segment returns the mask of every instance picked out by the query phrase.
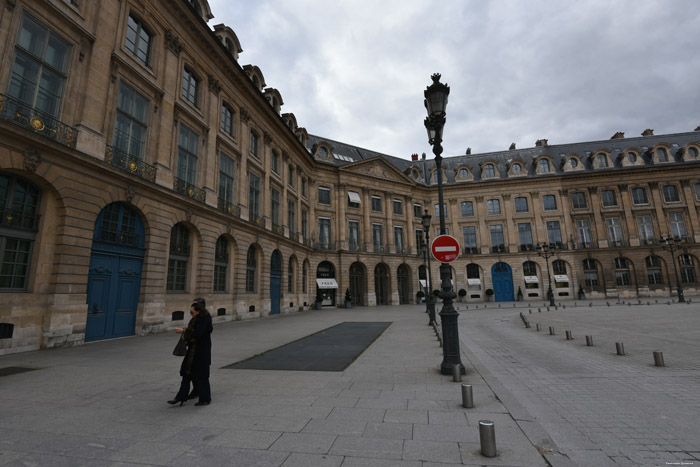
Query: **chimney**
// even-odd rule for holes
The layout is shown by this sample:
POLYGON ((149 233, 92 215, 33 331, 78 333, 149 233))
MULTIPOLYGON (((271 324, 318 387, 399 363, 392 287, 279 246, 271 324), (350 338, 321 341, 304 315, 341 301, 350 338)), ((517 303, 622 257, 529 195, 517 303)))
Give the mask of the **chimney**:
POLYGON ((411 160, 414 161, 418 161, 418 155, 419 154, 415 153, 411 155, 411 160))
POLYGON ((516 145, 514 142, 510 145, 509 150, 514 150, 516 149, 516 145))
POLYGON ((466 150, 465 154, 467 155, 471 155, 471 147, 468 147, 466 150))
POLYGON ((620 132, 618 131, 610 138, 613 139, 620 139, 624 138, 624 132, 620 132))
POLYGON ((426 152, 422 153, 422 160, 426 160, 426 153, 424 153, 426 152))
POLYGON ((697 127, 696 127, 694 131, 700 131, 700 126, 699 126, 697 127))
POLYGON ((655 131, 652 129, 647 129, 643 131, 641 135, 644 136, 652 136, 654 135, 653 131, 655 131))
POLYGON ((544 147, 548 146, 548 140, 546 139, 540 139, 536 141, 535 146, 538 147, 544 147))

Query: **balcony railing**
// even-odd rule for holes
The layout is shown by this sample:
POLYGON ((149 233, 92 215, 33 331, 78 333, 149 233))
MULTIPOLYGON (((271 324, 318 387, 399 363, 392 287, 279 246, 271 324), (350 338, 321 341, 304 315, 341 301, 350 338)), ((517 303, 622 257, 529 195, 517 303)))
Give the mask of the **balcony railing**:
POLYGON ((622 247, 626 246, 626 242, 622 240, 610 240, 609 245, 609 247, 622 247))
POLYGON ((6 120, 30 130, 35 133, 51 139, 71 148, 75 148, 77 140, 78 131, 74 128, 67 125, 47 114, 21 101, 7 95, 0 94, 0 118, 6 120))
POLYGON ((520 244, 520 251, 534 251, 535 249, 534 245, 532 244, 520 244))
POLYGON ((386 249, 384 246, 374 245, 374 252, 377 253, 383 253, 387 250, 386 249))
POLYGON ((478 251, 479 252, 477 247, 464 247, 462 251, 463 256, 464 255, 467 255, 478 254, 478 251))
POLYGON ((506 248, 505 245, 498 245, 496 246, 492 246, 491 248, 491 252, 494 253, 502 253, 506 252, 506 248))
POLYGON ((641 245, 656 245, 659 243, 658 240, 654 239, 641 239, 640 242, 641 245))
POLYGON ((227 201, 223 198, 218 198, 217 203, 217 209, 220 211, 233 216, 240 217, 240 206, 235 206, 232 202, 227 201))
POLYGON ((8 208, 0 211, 3 215, 0 219, 0 225, 4 226, 8 226, 12 228, 33 231, 37 231, 38 227, 39 215, 26 213, 8 208))
POLYGON ((365 252, 366 250, 366 248, 361 244, 352 244, 348 246, 348 251, 353 252, 365 252))
POLYGON ((105 162, 121 169, 126 172, 133 174, 154 183, 156 179, 156 168, 131 155, 119 149, 107 144, 105 154, 105 162))
POLYGON ((278 235, 283 235, 284 233, 284 227, 281 225, 273 223, 272 226, 272 232, 278 235))
POLYGON ((596 242, 591 241, 589 242, 579 242, 576 244, 576 248, 581 249, 594 249, 598 247, 596 242))
POLYGON ((175 177, 174 182, 174 190, 191 198, 204 203, 205 201, 205 194, 204 190, 197 187, 185 181, 175 177))
POLYGON ((316 242, 313 249, 317 250, 326 251, 330 251, 335 250, 335 243, 333 242, 316 242))
POLYGON ((254 214, 251 214, 249 218, 249 222, 260 227, 265 227, 265 218, 254 214))

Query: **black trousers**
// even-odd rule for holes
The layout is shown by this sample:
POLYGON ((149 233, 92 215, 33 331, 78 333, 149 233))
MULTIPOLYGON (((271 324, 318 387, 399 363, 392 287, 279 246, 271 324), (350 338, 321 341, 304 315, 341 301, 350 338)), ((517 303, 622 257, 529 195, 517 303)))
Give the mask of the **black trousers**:
POLYGON ((211 402, 211 391, 208 377, 191 377, 185 374, 182 378, 180 389, 175 398, 177 400, 187 400, 190 389, 190 383, 192 383, 194 393, 199 395, 199 402, 211 402))

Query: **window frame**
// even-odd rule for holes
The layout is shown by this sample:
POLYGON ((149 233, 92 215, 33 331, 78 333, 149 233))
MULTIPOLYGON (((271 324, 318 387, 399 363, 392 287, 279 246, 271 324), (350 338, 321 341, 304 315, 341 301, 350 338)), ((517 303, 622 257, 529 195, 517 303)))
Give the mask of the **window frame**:
POLYGON ((181 94, 181 98, 199 110, 200 104, 201 84, 201 80, 189 65, 183 66, 183 72, 181 94))
POLYGON ((331 206, 332 204, 331 195, 331 191, 329 187, 322 186, 318 186, 318 203, 324 205, 331 206))
POLYGON ((132 12, 130 12, 127 19, 127 27, 124 44, 125 49, 142 64, 150 69, 151 67, 152 52, 154 35, 148 26, 144 25, 144 21, 132 12), (139 44, 143 39, 140 32, 146 33, 148 39, 147 48, 145 55, 145 59, 140 56, 138 52, 140 49, 139 44), (129 40, 129 31, 131 28, 131 20, 139 27, 134 32, 137 43, 129 40), (134 49, 129 47, 129 42, 132 42, 134 49))
POLYGON ((542 196, 543 207, 543 211, 554 211, 558 210, 558 206, 557 202, 556 195, 550 194, 546 194, 542 196))

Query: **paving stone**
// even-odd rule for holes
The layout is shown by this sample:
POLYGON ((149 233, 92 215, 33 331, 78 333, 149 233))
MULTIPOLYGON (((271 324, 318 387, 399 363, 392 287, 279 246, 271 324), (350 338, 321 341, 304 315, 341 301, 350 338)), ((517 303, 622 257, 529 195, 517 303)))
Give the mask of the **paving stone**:
POLYGON ((338 436, 331 449, 330 454, 352 457, 384 458, 395 459, 401 459, 404 441, 391 439, 377 439, 357 437, 338 436))
POLYGON ((407 460, 417 460, 433 462, 450 463, 461 463, 461 457, 458 443, 454 443, 438 441, 406 440, 404 446, 403 458, 407 460))
POLYGON ((275 441, 268 449, 272 450, 305 453, 315 453, 326 454, 336 439, 336 435, 327 435, 304 433, 285 433, 275 441))
POLYGON ((394 422, 387 423, 369 422, 362 436, 370 438, 404 439, 412 439, 413 433, 413 425, 411 424, 394 423, 394 422))
POLYGON ((260 449, 264 450, 269 448, 274 442, 282 436, 282 432, 253 431, 239 430, 226 430, 208 440, 206 444, 213 446, 224 446, 236 448, 256 449, 260 449))
POLYGON ((313 454, 293 453, 285 460, 281 467, 340 467, 344 458, 340 456, 320 455, 313 454))
MULTIPOLYGON (((355 457, 346 457, 342 467, 422 467, 422 463, 419 461, 397 460, 393 459, 375 459, 355 457)), ((444 463, 441 467, 445 467, 444 463)))
POLYGON ((408 423, 421 423, 428 424, 428 410, 411 410, 387 409, 383 421, 387 422, 408 423))
POLYGON ((385 410, 381 409, 357 408, 351 408, 335 407, 328 416, 328 419, 355 420, 374 421, 383 421, 385 410))
POLYGON ((464 412, 460 412, 428 411, 429 419, 429 424, 450 425, 467 425, 468 423, 464 412))
POLYGON ((190 449, 191 445, 164 443, 154 443, 138 442, 125 448, 110 456, 109 460, 128 462, 139 462, 160 465, 164 465, 168 464, 190 449))
POLYGON ((368 422, 361 420, 333 420, 335 419, 325 420, 313 419, 306 425, 302 431, 304 433, 310 433, 354 436, 361 436, 365 430, 368 422))

